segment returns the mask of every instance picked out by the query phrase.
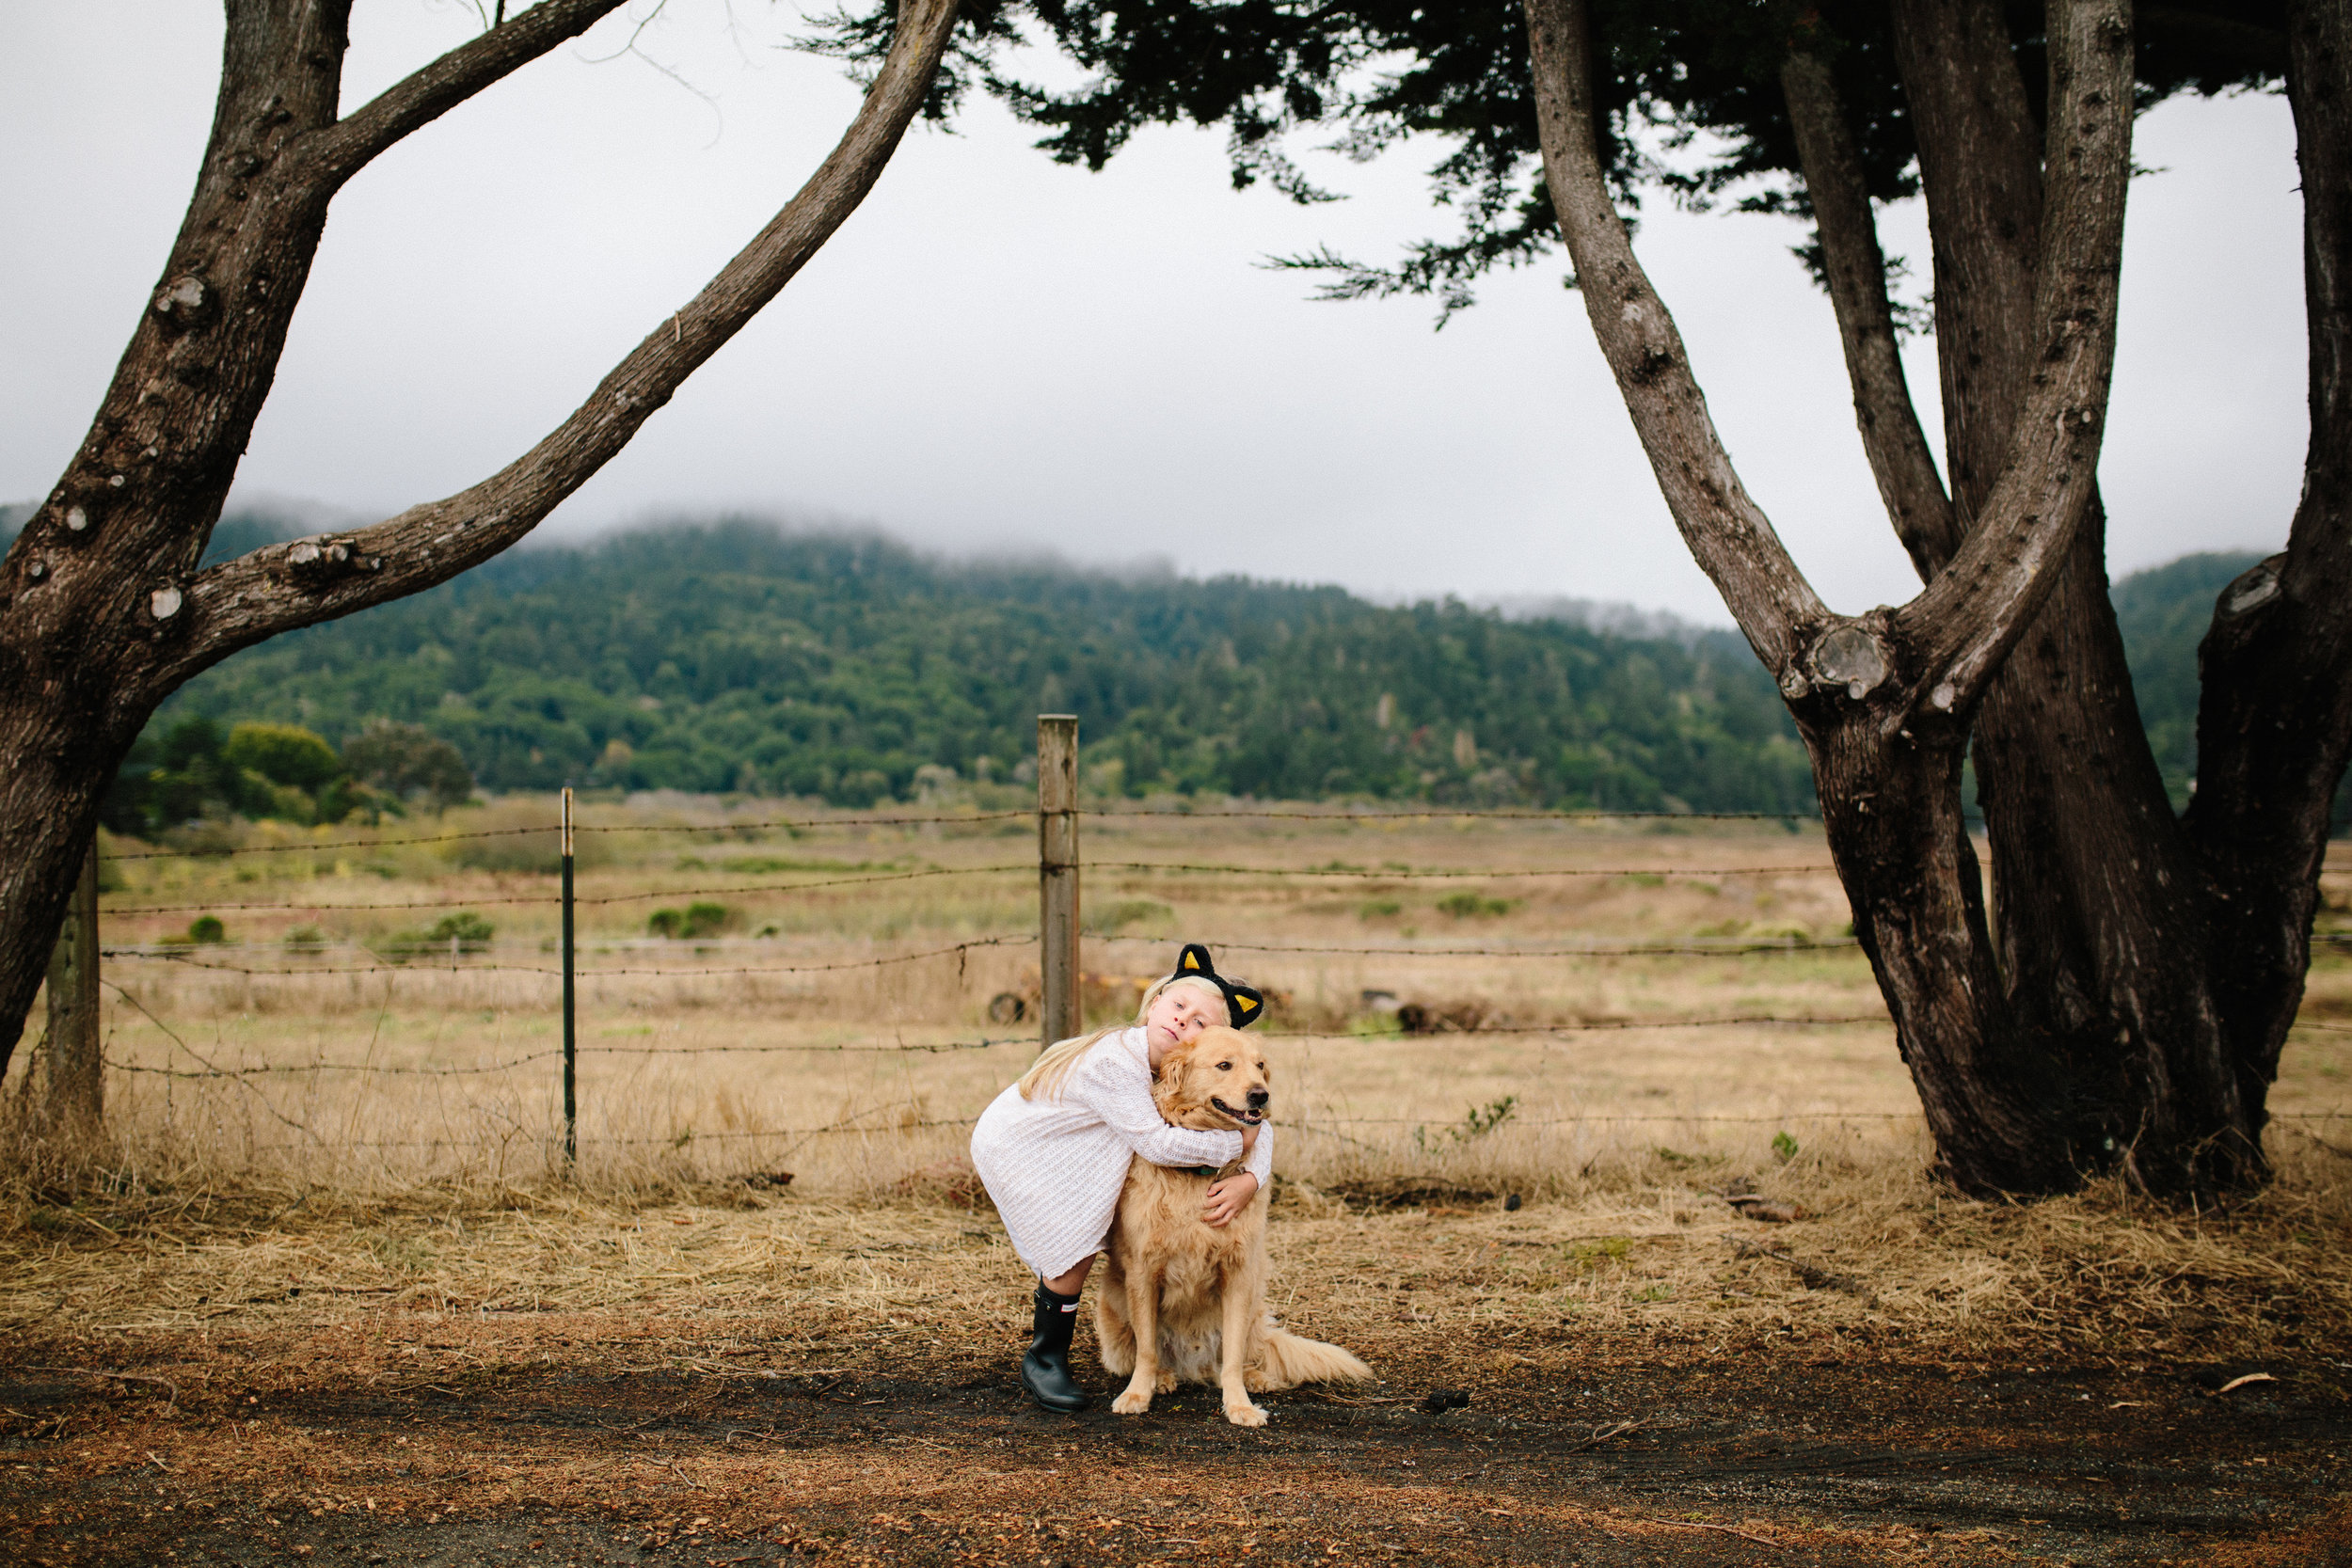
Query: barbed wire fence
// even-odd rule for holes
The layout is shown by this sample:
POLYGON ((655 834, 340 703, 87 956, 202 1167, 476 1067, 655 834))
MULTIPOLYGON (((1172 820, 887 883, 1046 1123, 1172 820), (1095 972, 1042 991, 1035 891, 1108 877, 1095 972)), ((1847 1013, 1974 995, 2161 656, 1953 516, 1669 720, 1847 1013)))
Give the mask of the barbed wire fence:
MULTIPOLYGON (((617 1150, 764 1144, 781 1160, 816 1139, 889 1136, 969 1128, 977 1115, 933 1115, 920 1091, 808 1125, 751 1125, 640 1133, 608 1113, 608 1132, 582 1136, 577 1071, 583 1057, 646 1066, 715 1057, 1005 1058, 986 1081, 1000 1086, 1041 1044, 1079 1031, 1089 974, 1080 964, 1081 943, 1164 943, 1165 938, 1081 931, 1078 893, 1084 873, 1154 879, 1241 879, 1332 884, 1508 883, 1608 879, 1638 885, 1832 874, 1824 860, 1484 866, 1237 863, 1191 859, 1085 861, 1076 854, 1081 819, 1177 828, 1190 821, 1299 824, 1690 821, 1804 823, 1802 814, 1270 807, 1085 811, 1077 804, 1074 720, 1041 721, 1041 789, 1037 809, 803 816, 687 824, 574 822, 568 789, 557 823, 390 837, 317 838, 202 850, 140 849, 109 857, 115 862, 235 862, 239 857, 412 847, 441 854, 468 841, 559 837, 558 876, 471 896, 302 903, 285 898, 111 903, 104 917, 191 916, 191 938, 97 946, 103 988, 169 1045, 161 1061, 135 1059, 107 1042, 103 1068, 121 1083, 214 1086, 246 1097, 254 1116, 296 1136, 246 1144, 254 1155, 304 1149, 478 1153, 487 1134, 478 1127, 433 1137, 370 1135, 347 1107, 341 1129, 322 1126, 271 1088, 326 1080, 487 1081, 527 1086, 531 1072, 561 1077, 561 1124, 535 1126, 520 1105, 503 1107, 507 1137, 543 1146, 573 1170, 583 1148, 617 1150), (576 1019, 580 984, 661 979, 690 987, 772 978, 876 976, 953 959, 959 989, 974 962, 1034 952, 1035 984, 998 991, 988 1015, 1000 1027, 1040 1019, 1039 1029, 943 1038, 759 1039, 640 1045, 581 1042, 576 1019), (982 932, 900 951, 816 961, 726 962, 747 945, 739 939, 578 942, 575 912, 696 900, 865 892, 917 884, 1035 875, 1041 892, 1035 928, 982 932), (690 834, 745 842, 755 835, 887 828, 961 830, 1024 820, 1040 824, 1034 858, 810 876, 825 863, 795 862, 789 873, 701 878, 687 885, 579 892, 576 838, 690 834), (208 1050, 147 1006, 157 975, 232 976, 240 986, 383 978, 385 990, 365 1049, 341 1057, 236 1064, 217 1029, 208 1050), (469 1063, 374 1060, 396 980, 445 972, 470 980, 512 975, 524 985, 558 984, 561 1042, 469 1063), (266 951, 203 939, 202 924, 237 911, 347 917, 428 911, 443 914, 446 938, 376 942, 298 936, 266 951), (561 925, 551 961, 519 961, 461 918, 481 908, 545 908, 554 903, 561 925), (1056 746, 1066 747, 1066 768, 1050 766, 1056 746)), ((1599 937, 1531 942, 1279 942, 1195 930, 1216 950, 1280 959, 1371 959, 1391 964, 1751 956, 1851 951, 1852 936, 1599 937)), ((1492 1017, 1415 1020, 1395 1006, 1362 1032, 1271 1028, 1272 1037, 1373 1049, 1414 1036, 1559 1040, 1674 1032, 1892 1027, 1874 996, 1869 1009, 1813 1012, 1750 1009, 1524 1022, 1492 1017)), ((1917 1111, 1848 1109, 1807 1112, 1611 1112, 1515 1118, 1520 1129, 1801 1122, 1917 1123, 1917 1111)), ((1360 1145, 1349 1129, 1426 1127, 1429 1118, 1353 1116, 1281 1122, 1285 1132, 1360 1145)), ((2352 1034, 2352 1026, 2314 1021, 2297 1029, 2352 1034)), ((2314 944, 2344 944, 2343 934, 2318 933, 2314 944)), ((2325 1121, 2334 1112, 2280 1118, 2325 1121)))

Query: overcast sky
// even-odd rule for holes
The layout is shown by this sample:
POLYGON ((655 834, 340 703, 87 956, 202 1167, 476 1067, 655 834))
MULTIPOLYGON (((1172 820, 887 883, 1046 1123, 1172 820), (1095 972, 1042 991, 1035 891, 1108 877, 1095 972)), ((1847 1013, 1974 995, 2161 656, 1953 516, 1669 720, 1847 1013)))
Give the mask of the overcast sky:
MULTIPOLYGON (((1171 130, 1145 134, 1101 176, 1054 166, 1000 110, 975 102, 951 134, 918 128, 836 239, 542 531, 567 538, 655 515, 737 508, 863 524, 952 553, 1044 548, 1088 562, 1166 557, 1189 575, 1235 571, 1399 595, 1576 594, 1727 620, 1674 532, 1559 260, 1486 284, 1479 307, 1435 333, 1427 302, 1311 304, 1306 281, 1260 263, 1324 244, 1375 261, 1452 223, 1428 206, 1422 171, 1439 150, 1411 146, 1371 166, 1306 160, 1350 201, 1308 209, 1227 185, 1221 135, 1171 130)), ((241 495, 296 497, 377 516, 470 484, 515 456, 580 402, 609 365, 697 289, 822 159, 858 99, 835 65, 790 51, 795 11, 749 0, 672 0, 626 54, 632 20, 619 17, 418 134, 363 172, 339 198, 273 395, 242 469, 241 495)), ((2129 221, 2118 380, 2102 469, 2117 574, 2198 549, 2280 546, 2296 497, 2307 429, 2296 174, 2282 97, 2169 103, 2140 121, 2129 221)), ((219 55, 219 8, 191 0, 79 0, 11 7, 0 31, 0 501, 45 494, 82 434, 168 248, 208 129, 219 55)), ((1829 309, 1787 252, 1799 230, 1783 220, 1683 214, 1653 202, 1637 246, 1678 322, 1737 466, 1820 591, 1849 612, 1915 591, 1861 458, 1829 309)), ((456 0, 358 0, 344 103, 352 106, 480 26, 456 0)), ((1926 273, 1923 213, 1886 212, 1883 237, 1926 273)), ((1931 345, 1911 350, 1914 393, 1936 431, 1931 345)))

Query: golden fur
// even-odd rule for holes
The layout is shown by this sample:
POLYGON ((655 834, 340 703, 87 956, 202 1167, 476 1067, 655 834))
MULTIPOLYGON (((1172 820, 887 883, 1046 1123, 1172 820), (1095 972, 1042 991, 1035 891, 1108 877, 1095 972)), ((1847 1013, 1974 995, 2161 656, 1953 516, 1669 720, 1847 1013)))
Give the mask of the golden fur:
MULTIPOLYGON (((1095 1301, 1095 1327, 1103 1364, 1115 1375, 1133 1375, 1112 1408, 1120 1415, 1146 1412, 1154 1394, 1187 1381, 1219 1384, 1227 1420, 1242 1426, 1262 1426, 1267 1418, 1248 1393, 1282 1389, 1309 1381, 1369 1380, 1371 1369, 1341 1347, 1296 1337, 1276 1326, 1265 1304, 1267 1192, 1261 1189, 1227 1227, 1213 1228, 1201 1217, 1212 1175, 1135 1160, 1120 1196, 1095 1301)), ((1221 1026, 1206 1029, 1189 1045, 1168 1054, 1157 1070, 1153 1093, 1162 1114, 1171 1124, 1200 1130, 1235 1130, 1268 1101, 1272 1090, 1263 1054, 1237 1030, 1221 1026)))

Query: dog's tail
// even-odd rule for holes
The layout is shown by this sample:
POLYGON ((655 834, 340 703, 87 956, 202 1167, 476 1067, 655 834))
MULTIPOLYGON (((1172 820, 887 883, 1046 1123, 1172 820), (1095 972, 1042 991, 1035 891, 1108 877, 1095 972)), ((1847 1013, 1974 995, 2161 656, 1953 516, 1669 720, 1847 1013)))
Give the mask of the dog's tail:
POLYGON ((1364 1362, 1340 1346, 1296 1336, 1268 1323, 1262 1331, 1258 1355, 1265 1388, 1284 1388, 1310 1382, 1371 1381, 1375 1374, 1364 1362))

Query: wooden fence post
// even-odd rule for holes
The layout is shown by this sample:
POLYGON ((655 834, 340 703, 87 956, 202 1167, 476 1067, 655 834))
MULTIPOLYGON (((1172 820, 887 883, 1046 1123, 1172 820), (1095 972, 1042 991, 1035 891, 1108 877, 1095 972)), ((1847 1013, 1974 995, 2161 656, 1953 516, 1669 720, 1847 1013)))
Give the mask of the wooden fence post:
POLYGON ((86 857, 51 959, 47 978, 48 1000, 46 1110, 49 1126, 56 1132, 75 1135, 95 1134, 103 1123, 103 1067, 101 1053, 97 847, 94 841, 86 857))
POLYGON ((1037 776, 1039 807, 1041 893, 1040 930, 1042 977, 1041 1040, 1045 1045, 1078 1035, 1083 1023, 1079 982, 1079 923, 1080 879, 1078 839, 1077 718, 1070 715, 1040 715, 1038 721, 1037 776))

